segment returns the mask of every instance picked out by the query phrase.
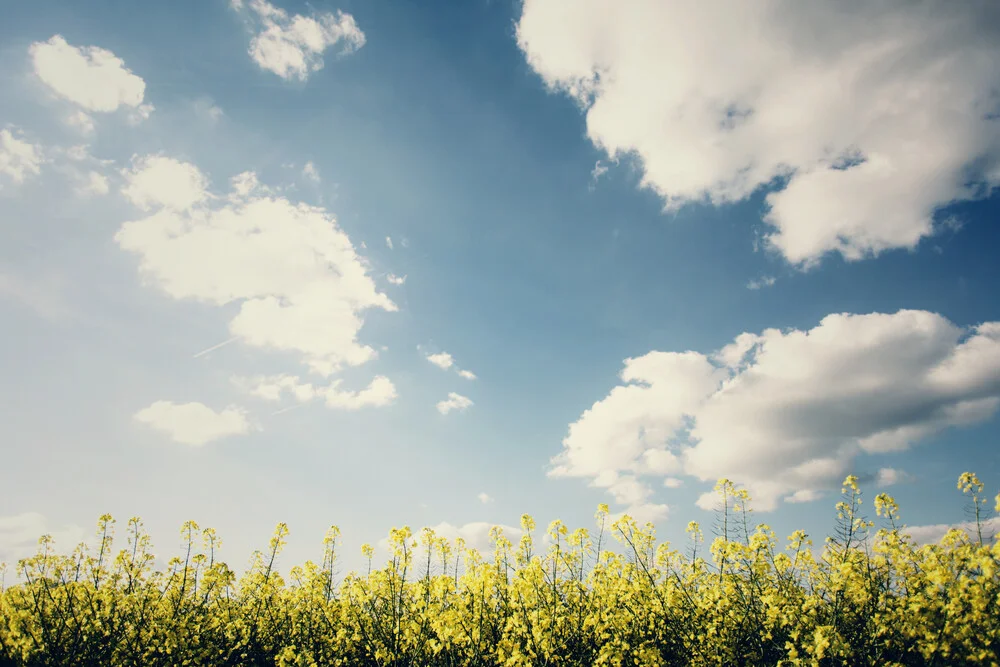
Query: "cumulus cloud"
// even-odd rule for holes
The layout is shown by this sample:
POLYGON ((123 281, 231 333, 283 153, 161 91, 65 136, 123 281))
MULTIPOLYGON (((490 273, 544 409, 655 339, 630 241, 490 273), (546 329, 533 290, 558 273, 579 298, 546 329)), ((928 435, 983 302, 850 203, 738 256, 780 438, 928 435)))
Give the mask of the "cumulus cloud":
POLYGON ((376 288, 365 259, 358 255, 348 237, 324 208, 293 203, 260 187, 254 175, 245 173, 233 181, 233 192, 225 197, 213 197, 206 192, 207 178, 193 165, 157 156, 141 158, 126 176, 125 195, 151 214, 123 224, 114 238, 122 249, 138 255, 140 272, 147 282, 175 299, 190 299, 219 306, 239 303, 239 310, 229 323, 230 334, 249 346, 297 353, 313 372, 327 377, 343 367, 361 365, 377 356, 376 350, 357 341, 365 311, 376 308, 394 312, 397 306, 376 288))
POLYGON ((406 281, 407 276, 398 276, 394 274, 390 273, 386 276, 388 283, 395 285, 403 285, 406 281))
POLYGON ((20 514, 0 517, 0 561, 12 564, 23 558, 30 557, 38 552, 38 542, 42 535, 51 535, 54 541, 53 548, 60 553, 68 554, 85 539, 84 529, 74 524, 68 524, 61 527, 54 526, 48 518, 37 512, 25 512, 20 514))
POLYGON ((40 174, 43 157, 41 147, 17 136, 8 129, 2 129, 0 133, 0 173, 6 176, 16 184, 22 183, 27 176, 40 174))
POLYGON ((453 356, 446 352, 442 352, 440 353, 430 354, 426 356, 428 361, 441 369, 446 370, 452 367, 454 363, 453 356))
POLYGON ((524 0, 517 26, 517 41, 527 61, 551 89, 572 96, 585 111, 588 138, 612 158, 634 154, 641 162, 643 186, 656 192, 670 211, 690 202, 728 203, 743 200, 763 185, 781 187, 767 196, 767 245, 804 269, 831 251, 853 261, 892 248, 911 248, 934 231, 934 210, 953 201, 980 198, 1000 183, 1000 120, 995 93, 1000 82, 1000 5, 990 2, 925 1, 916 9, 907 0, 843 5, 815 0, 765 0, 758 2, 627 0, 611 5, 603 0, 524 0))
POLYGON ((477 495, 477 497, 481 503, 486 504, 492 503, 494 499, 485 492, 482 492, 477 495))
POLYGON ((471 371, 462 369, 458 371, 458 375, 464 378, 470 380, 474 380, 478 377, 471 371))
POLYGON ((279 401, 285 395, 289 395, 301 403, 321 400, 331 409, 357 410, 366 407, 379 407, 391 404, 397 396, 395 385, 386 376, 376 376, 365 389, 357 391, 341 390, 341 380, 337 380, 324 387, 318 386, 300 380, 298 376, 284 375, 256 377, 252 379, 234 378, 234 383, 259 398, 271 401, 279 401))
POLYGON ((340 54, 354 53, 365 44, 365 36, 351 15, 340 11, 319 13, 312 17, 292 15, 264 0, 231 0, 232 8, 242 11, 248 9, 254 19, 256 34, 251 40, 249 54, 258 66, 287 80, 294 78, 305 81, 311 73, 320 69, 324 66, 323 54, 328 48, 341 44, 340 54))
MULTIPOLYGON (((946 428, 976 423, 991 417, 1000 405, 1000 323, 985 323, 963 330, 935 313, 902 310, 894 314, 831 314, 809 331, 768 329, 759 334, 744 333, 713 354, 656 351, 626 361, 621 383, 571 424, 561 452, 553 458, 549 476, 591 478, 595 485, 607 488, 622 502, 645 502, 646 496, 636 480, 642 476, 693 476, 704 482, 726 477, 747 487, 760 511, 773 510, 779 498, 804 503, 824 489, 838 488, 859 454, 897 452, 946 428)), ((879 473, 882 483, 899 478, 896 473, 879 473)))
POLYGON ((122 107, 138 108, 142 105, 145 91, 145 81, 125 67, 124 61, 108 50, 94 46, 75 47, 67 43, 61 35, 55 35, 46 42, 35 42, 29 47, 35 74, 56 94, 91 112, 112 112, 122 107))
POLYGON ((144 211, 160 207, 183 212, 210 197, 207 191, 208 180, 195 165, 159 155, 141 157, 134 155, 132 168, 121 170, 127 184, 122 190, 122 194, 137 207, 144 211))
POLYGON ((133 418, 138 422, 165 433, 174 441, 185 445, 200 446, 212 441, 235 435, 244 434, 250 431, 251 425, 244 410, 235 406, 229 406, 219 413, 199 402, 181 404, 160 400, 136 413, 133 418))
POLYGON ((450 392, 447 399, 441 401, 436 404, 437 409, 443 416, 454 410, 463 411, 475 404, 472 400, 455 392, 450 392))

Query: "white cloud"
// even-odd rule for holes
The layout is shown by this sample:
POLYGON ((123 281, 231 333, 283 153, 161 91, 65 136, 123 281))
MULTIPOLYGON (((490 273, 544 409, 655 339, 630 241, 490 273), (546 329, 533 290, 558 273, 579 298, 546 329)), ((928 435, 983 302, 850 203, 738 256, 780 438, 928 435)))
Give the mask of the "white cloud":
POLYGON ((351 15, 340 11, 319 13, 314 18, 298 15, 289 16, 287 12, 263 0, 249 0, 249 2, 231 2, 233 9, 242 10, 247 6, 256 15, 257 31, 250 44, 249 54, 258 66, 285 79, 296 78, 304 82, 311 72, 321 69, 324 63, 322 54, 330 47, 341 44, 341 54, 353 53, 365 44, 365 36, 351 15))
POLYGON ((394 274, 390 273, 387 276, 387 280, 390 284, 397 285, 403 285, 406 281, 406 276, 398 276, 394 274))
POLYGON ((394 248, 394 244, 392 238, 388 235, 385 239, 385 243, 388 249, 392 250, 394 248))
POLYGON ((160 400, 141 410, 134 415, 135 420, 152 428, 164 432, 174 441, 186 445, 199 446, 218 439, 250 432, 251 425, 244 410, 235 406, 229 406, 219 413, 199 402, 181 404, 160 400))
POLYGON ((683 486, 683 480, 673 477, 668 477, 664 479, 663 486, 666 488, 678 488, 683 486))
POLYGON ((145 91, 145 81, 124 66, 124 62, 108 50, 93 46, 79 47, 70 46, 62 36, 56 35, 46 42, 34 42, 29 49, 35 74, 58 95, 92 112, 112 112, 123 106, 136 108, 142 104, 145 91))
POLYGON ((308 179, 316 183, 320 183, 320 178, 319 173, 312 161, 307 162, 302 170, 302 175, 308 179))
POLYGON ((155 155, 143 157, 133 156, 133 168, 121 170, 127 184, 122 190, 122 194, 137 207, 144 211, 160 207, 180 212, 188 210, 209 197, 207 190, 208 180, 195 165, 162 156, 155 155))
POLYGON ((92 116, 81 110, 77 111, 69 115, 66 120, 67 124, 78 129, 83 135, 91 135, 95 130, 95 124, 92 116))
MULTIPOLYGON (((85 539, 84 529, 72 523, 56 529, 43 514, 36 512, 25 512, 17 515, 0 517, 0 562, 6 562, 12 568, 18 560, 32 556, 38 552, 38 540, 45 534, 51 535, 54 541, 53 548, 57 553, 68 554, 85 539)), ((8 571, 8 576, 12 573, 12 569, 8 571)))
POLYGON ((477 497, 481 503, 486 504, 492 503, 495 500, 485 492, 482 492, 477 495, 477 497))
POLYGON ((108 194, 110 188, 107 177, 95 171, 89 171, 83 179, 83 183, 76 188, 77 194, 102 196, 108 194))
POLYGON ((662 522, 669 516, 669 506, 664 504, 646 503, 631 505, 620 511, 617 511, 609 514, 610 523, 616 521, 627 514, 641 526, 648 522, 655 524, 659 522, 662 527, 662 522))
POLYGON ((917 12, 907 0, 859 4, 846 12, 836 2, 764 0, 760 2, 626 0, 610 5, 602 0, 524 0, 516 37, 528 63, 550 87, 574 97, 586 112, 587 137, 612 158, 632 154, 641 159, 642 185, 658 193, 668 209, 706 200, 714 204, 739 201, 781 176, 790 178, 782 189, 767 196, 768 245, 793 263, 806 268, 831 250, 852 261, 891 248, 911 248, 934 231, 931 219, 937 206, 985 196, 987 189, 968 186, 974 180, 1000 186, 1000 129, 994 93, 1000 83, 998 25, 992 3, 925 2, 917 12))
POLYGON ((447 399, 441 401, 436 404, 436 408, 443 416, 454 410, 463 411, 475 404, 472 400, 455 392, 450 392, 447 399))
POLYGON ((600 177, 607 173, 610 168, 600 160, 598 160, 591 172, 591 186, 593 189, 600 177))
MULTIPOLYGON (((953 524, 941 524, 917 526, 906 526, 900 532, 909 534, 918 545, 933 544, 939 542, 949 530, 956 528, 963 531, 973 540, 978 540, 976 525, 974 521, 953 524)), ((994 517, 980 521, 984 544, 1000 532, 1000 517, 994 517)))
POLYGON ((441 369, 446 370, 452 367, 454 363, 453 357, 448 352, 440 352, 442 353, 431 354, 426 356, 428 361, 441 369))
POLYGON ((881 468, 876 475, 875 482, 876 487, 883 488, 897 484, 908 479, 908 475, 903 471, 891 468, 881 468))
POLYGON ((822 497, 822 493, 813 489, 801 489, 788 496, 784 499, 786 503, 803 503, 812 502, 822 497))
POLYGON ((358 392, 343 391, 338 389, 339 382, 336 382, 327 389, 324 396, 326 405, 331 408, 355 410, 365 407, 376 407, 390 405, 397 396, 394 384, 384 376, 376 376, 371 382, 368 387, 358 392))
POLYGON ((28 175, 36 175, 40 174, 43 157, 41 147, 26 140, 17 138, 9 129, 1 129, 0 134, 0 174, 4 174, 15 183, 22 183, 28 175))
MULTIPOLYGON (((497 524, 485 522, 471 522, 458 526, 445 522, 430 526, 436 537, 446 538, 454 550, 457 538, 463 538, 466 548, 470 548, 479 552, 484 559, 492 555, 493 551, 493 546, 490 533, 494 526, 500 526, 505 537, 512 543, 512 549, 516 549, 523 531, 519 528, 502 524, 497 524)), ((419 545, 412 551, 417 568, 424 567, 426 563, 426 551, 420 543, 421 530, 414 530, 412 540, 416 541, 419 545)), ((378 543, 378 547, 383 555, 388 555, 390 547, 388 538, 381 538, 378 543)), ((440 568, 440 557, 432 558, 432 565, 440 568)), ((454 567, 453 557, 449 564, 449 569, 454 567)), ((435 551, 435 556, 440 552, 435 551)))
POLYGON ((139 254, 141 273, 147 281, 175 299, 192 299, 220 306, 239 302, 239 311, 229 323, 229 333, 251 346, 299 353, 314 374, 329 375, 343 367, 360 365, 376 357, 376 350, 357 341, 365 311, 373 307, 395 312, 395 303, 377 290, 366 261, 355 252, 350 240, 325 209, 288 201, 255 188, 256 179, 242 174, 228 198, 210 198, 202 188, 206 180, 194 166, 162 158, 146 158, 137 174, 127 176, 136 190, 129 195, 143 205, 160 204, 164 207, 141 219, 125 223, 114 237, 122 249, 139 254), (152 178, 168 160, 167 180, 152 178))
POLYGON ((859 454, 896 452, 946 428, 979 422, 992 416, 1000 405, 1000 323, 985 323, 964 331, 939 315, 922 311, 901 311, 894 314, 831 314, 809 331, 769 329, 760 334, 744 333, 715 354, 658 352, 626 360, 622 383, 570 425, 562 453, 553 458, 549 475, 591 478, 609 488, 619 474, 638 476, 686 474, 708 482, 725 476, 748 487, 757 509, 771 511, 780 497, 791 495, 791 501, 807 501, 813 492, 838 487, 859 454))
POLYGON ((237 202, 252 195, 267 194, 273 194, 272 190, 260 183, 255 172, 247 171, 236 175, 230 179, 230 185, 233 191, 229 198, 232 201, 237 202))
POLYGON ((455 365, 454 359, 451 354, 444 352, 424 355, 428 361, 443 370, 454 368, 457 374, 467 380, 477 380, 476 374, 469 370, 461 369, 455 365))
POLYGON ((127 117, 127 122, 131 125, 137 125, 148 119, 155 109, 154 105, 148 103, 146 104, 142 104, 130 112, 127 117))
POLYGON ((772 276, 762 276, 762 278, 751 280, 747 283, 747 289, 754 290, 758 290, 765 287, 773 286, 776 282, 776 278, 772 276))

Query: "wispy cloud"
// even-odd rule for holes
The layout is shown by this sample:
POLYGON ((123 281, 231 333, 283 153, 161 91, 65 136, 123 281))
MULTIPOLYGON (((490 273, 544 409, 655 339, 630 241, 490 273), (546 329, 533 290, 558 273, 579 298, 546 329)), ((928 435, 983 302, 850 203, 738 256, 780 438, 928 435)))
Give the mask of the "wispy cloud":
POLYGON ((762 276, 761 278, 751 280, 746 284, 747 289, 754 290, 758 290, 767 287, 773 286, 776 282, 776 278, 771 276, 762 276))

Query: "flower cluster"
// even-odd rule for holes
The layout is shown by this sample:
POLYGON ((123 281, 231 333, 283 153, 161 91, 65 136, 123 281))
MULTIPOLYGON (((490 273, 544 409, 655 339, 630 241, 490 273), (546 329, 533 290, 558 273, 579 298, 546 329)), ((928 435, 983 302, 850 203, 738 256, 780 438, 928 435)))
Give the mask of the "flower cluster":
POLYGON ((874 497, 874 510, 885 524, 872 534, 875 523, 860 515, 863 505, 856 477, 846 478, 837 508, 838 526, 818 556, 804 531, 791 534, 783 551, 767 524, 752 525, 749 494, 723 478, 716 487, 720 502, 715 537, 705 558, 698 555, 704 532, 695 521, 688 525, 689 556, 657 542, 653 524, 638 525, 629 515, 611 523, 607 505, 598 506, 596 532, 553 521, 547 529, 547 548, 536 552, 533 517, 522 516, 523 534, 516 548, 498 526, 490 532, 494 549, 489 557, 423 529, 416 538, 407 526, 390 532, 390 560, 382 569, 372 569, 373 548, 363 545, 368 571, 333 579, 340 531, 332 526, 323 541, 323 559, 292 568, 288 582, 274 568, 289 531, 279 523, 266 552, 254 552, 248 571, 239 578, 215 556, 220 543, 215 531, 190 521, 181 526, 184 554, 170 560, 166 571, 153 571, 150 539, 138 517, 128 520, 126 547, 113 556, 114 518, 100 516, 95 549, 80 545, 71 555, 57 555, 48 535, 40 539, 38 553, 17 563, 22 582, 0 591, 0 665, 272 665, 277 667, 444 665, 534 666, 797 665, 998 665, 1000 653, 1000 542, 982 534, 983 484, 969 472, 957 482, 975 508, 975 536, 954 528, 936 544, 917 546, 901 524, 898 504, 884 492, 874 497), (619 552, 606 547, 608 533, 618 542, 619 552))

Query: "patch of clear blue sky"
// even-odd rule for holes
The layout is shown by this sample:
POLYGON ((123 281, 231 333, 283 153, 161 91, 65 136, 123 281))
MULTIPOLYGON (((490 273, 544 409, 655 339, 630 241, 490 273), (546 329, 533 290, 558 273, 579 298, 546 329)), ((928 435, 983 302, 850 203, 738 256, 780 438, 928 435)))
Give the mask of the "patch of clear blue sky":
MULTIPOLYGON (((127 0, 19 3, 5 9, 0 42, 25 54, 28 44, 61 33, 72 45, 98 45, 113 51, 147 82, 147 99, 157 106, 149 130, 100 131, 94 153, 122 158, 153 150, 196 162, 221 189, 232 174, 254 168, 269 185, 295 176, 280 165, 313 160, 324 180, 320 191, 303 182, 295 196, 314 203, 320 195, 356 244, 364 240, 376 271, 410 276, 402 289, 387 288, 402 311, 370 315, 361 340, 390 349, 349 379, 385 371, 396 383, 401 397, 395 408, 345 415, 313 406, 265 420, 266 431, 245 441, 213 443, 208 453, 163 445, 155 451, 193 466, 211 460, 232 474, 273 475, 275 510, 254 519, 255 544, 263 546, 275 519, 291 522, 296 560, 315 555, 324 523, 340 523, 349 547, 382 537, 390 525, 484 520, 515 525, 520 512, 533 512, 542 527, 557 515, 572 526, 589 525, 595 505, 610 499, 581 480, 548 480, 543 474, 572 421, 613 386, 624 359, 655 349, 713 351, 743 331, 813 326, 828 313, 927 309, 962 326, 1000 318, 997 199, 952 208, 965 225, 926 240, 913 252, 891 251, 874 260, 846 263, 834 256, 804 275, 752 246, 761 227, 764 191, 733 207, 692 206, 666 217, 655 195, 637 190, 638 173, 626 163, 613 168, 590 190, 590 171, 602 156, 586 139, 583 115, 565 96, 549 94, 525 63, 513 40, 517 3, 498 0, 277 3, 291 12, 341 9, 354 15, 368 43, 346 58, 326 57, 326 66, 304 83, 287 82, 259 69, 246 54, 249 36, 225 0, 138 3, 127 0), (446 350, 481 378, 473 384, 436 370, 415 351, 417 343, 446 350), (193 122, 180 107, 207 95, 227 114, 219 125, 193 122), (441 419, 432 406, 449 391, 460 391, 477 402, 470 412, 441 419), (750 292, 746 282, 766 274, 779 278, 773 287, 750 292), (483 489, 498 499, 494 506, 477 506, 474 495, 483 489), (298 521, 302 501, 311 504, 308 520, 298 521), (391 252, 382 243, 386 234, 398 242, 391 252)), ((861 471, 888 465, 916 473, 919 481, 892 489, 910 523, 950 522, 962 519, 954 480, 963 469, 977 469, 992 493, 1000 482, 997 420, 975 428, 949 431, 903 454, 861 460, 861 471)), ((711 518, 692 505, 705 486, 688 481, 680 490, 658 490, 654 500, 673 506, 660 535, 680 545, 686 520, 711 518)), ((783 536, 801 526, 820 536, 832 523, 832 497, 814 503, 783 507, 765 519, 783 536)), ((209 316, 206 309, 159 299, 146 290, 153 327, 209 316)), ((250 374, 262 368, 265 353, 220 350, 250 374)), ((16 117, 0 119, 30 127, 32 102, 0 105, 16 117)), ((185 364, 195 342, 178 333, 170 364, 185 364)), ((212 315, 218 337, 201 340, 205 347, 225 339, 224 320, 212 315)), ((173 389, 201 376, 171 369, 173 389)), ((131 258, 121 257, 122 275, 138 284, 131 258)), ((73 518, 88 527, 99 511, 73 518)), ((153 539, 169 548, 173 536, 159 533, 153 539)), ((245 552, 229 555, 238 566, 245 552)))

